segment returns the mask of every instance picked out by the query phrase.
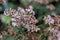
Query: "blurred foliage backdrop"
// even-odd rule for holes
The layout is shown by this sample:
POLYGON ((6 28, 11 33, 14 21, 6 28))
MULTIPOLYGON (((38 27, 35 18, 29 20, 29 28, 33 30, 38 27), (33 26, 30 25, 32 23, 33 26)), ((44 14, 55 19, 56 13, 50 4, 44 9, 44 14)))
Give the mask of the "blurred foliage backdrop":
MULTIPOLYGON (((35 14, 35 16, 38 19, 39 22, 36 25, 39 26, 40 29, 41 29, 39 32, 37 32, 38 35, 41 35, 42 38, 41 38, 42 40, 47 40, 47 35, 43 32, 43 29, 45 29, 46 28, 46 25, 43 23, 42 18, 43 18, 43 16, 47 15, 47 14, 50 14, 50 13, 55 13, 60 15, 60 0, 47 0, 48 2, 45 1, 45 0, 42 0, 45 1, 47 3, 41 2, 41 0, 5 0, 6 1, 6 4, 4 2, 2 2, 2 0, 0 1, 0 14, 3 14, 4 10, 7 8, 13 8, 13 9, 17 9, 17 7, 21 6, 21 7, 26 8, 30 5, 32 5, 36 14, 35 14), (49 5, 51 5, 51 4, 54 5, 52 7, 51 6, 49 7, 49 5), (53 8, 55 8, 53 9, 53 8), (50 7, 51 7, 51 8, 50 7)), ((14 37, 8 34, 8 35, 6 35, 4 36, 3 40, 14 40, 14 37), (8 36, 9 38, 7 38, 8 36)), ((24 34, 24 30, 21 30, 21 28, 20 29, 16 27, 16 28, 14 27, 14 29, 17 32, 20 30, 21 32, 18 33, 21 34, 21 36, 24 34), (19 30, 18 29, 19 29, 19 30)), ((21 39, 19 38, 20 36, 16 37, 21 40, 21 39)), ((24 29, 24 28, 23 29, 24 29)), ((18 34, 17 34, 18 35, 18 34)), ((16 39, 17 40, 17 39, 16 39)))

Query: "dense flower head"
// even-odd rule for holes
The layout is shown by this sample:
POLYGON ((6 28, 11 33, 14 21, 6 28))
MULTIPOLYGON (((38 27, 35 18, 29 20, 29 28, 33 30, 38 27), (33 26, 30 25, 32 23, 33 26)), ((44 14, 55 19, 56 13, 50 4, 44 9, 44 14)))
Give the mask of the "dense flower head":
POLYGON ((48 40, 52 40, 52 39, 56 40, 60 40, 60 16, 53 13, 50 15, 44 16, 43 21, 44 19, 45 24, 48 24, 50 26, 44 30, 47 34, 49 32, 48 40), (53 25, 52 26, 52 24, 53 24, 53 25), (51 37, 52 37, 52 38, 51 39, 51 37))
POLYGON ((35 18, 34 14, 35 16, 35 13, 32 6, 30 5, 27 9, 21 8, 23 7, 18 7, 18 9, 17 10, 13 9, 9 8, 11 9, 5 9, 4 14, 6 16, 10 16, 11 18, 12 26, 15 26, 13 27, 23 25, 24 27, 25 28, 29 31, 33 32, 34 31, 38 32, 36 31, 40 30, 35 24, 39 21, 35 18))

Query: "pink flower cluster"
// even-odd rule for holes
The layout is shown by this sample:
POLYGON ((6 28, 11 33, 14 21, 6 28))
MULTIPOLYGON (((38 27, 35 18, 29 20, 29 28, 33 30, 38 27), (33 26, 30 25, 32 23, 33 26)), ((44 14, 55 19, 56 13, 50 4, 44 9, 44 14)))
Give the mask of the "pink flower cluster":
POLYGON ((30 6, 26 9, 21 8, 23 7, 18 7, 18 9, 17 10, 13 9, 9 8, 11 9, 5 9, 4 14, 4 15, 12 17, 11 18, 12 26, 15 26, 13 27, 23 25, 24 27, 25 29, 26 27, 27 31, 29 31, 34 32, 35 31, 36 32, 41 29, 37 28, 39 27, 35 25, 38 21, 35 17, 34 14, 35 16, 35 11, 34 13, 33 8, 34 7, 30 6))
POLYGON ((48 24, 50 26, 46 29, 44 29, 46 30, 44 31, 48 33, 49 31, 49 33, 48 40, 60 40, 60 16, 53 13, 50 15, 44 16, 43 21, 44 19, 45 24, 48 24))

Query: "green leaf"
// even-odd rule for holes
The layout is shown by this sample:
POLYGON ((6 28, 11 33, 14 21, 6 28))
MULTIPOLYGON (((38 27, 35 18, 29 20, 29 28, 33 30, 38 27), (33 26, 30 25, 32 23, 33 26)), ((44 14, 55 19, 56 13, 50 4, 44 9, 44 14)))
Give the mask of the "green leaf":
POLYGON ((47 5, 36 3, 37 2, 33 2, 32 5, 34 8, 35 13, 36 15, 34 16, 37 16, 35 17, 39 19, 43 17, 44 15, 49 14, 50 14, 50 10, 47 9, 46 6, 47 5))
POLYGON ((3 38, 3 40, 14 40, 14 37, 10 35, 5 35, 3 38))
POLYGON ((26 6, 29 4, 29 0, 20 0, 23 5, 26 6))
POLYGON ((2 22, 8 24, 10 24, 10 19, 11 21, 10 16, 6 16, 2 15, 1 18, 2 22))
POLYGON ((17 27, 15 27, 13 28, 15 32, 18 32, 19 30, 19 28, 17 27))

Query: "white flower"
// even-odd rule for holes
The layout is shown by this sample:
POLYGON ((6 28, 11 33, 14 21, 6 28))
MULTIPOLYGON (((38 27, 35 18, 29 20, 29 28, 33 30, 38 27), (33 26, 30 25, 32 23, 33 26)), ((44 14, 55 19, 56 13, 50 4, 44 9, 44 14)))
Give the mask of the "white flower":
POLYGON ((16 13, 11 16, 13 17, 17 17, 18 13, 14 12, 16 13))
POLYGON ((29 9, 33 9, 33 8, 30 4, 29 9))
POLYGON ((60 30, 57 35, 58 40, 60 40, 60 30))
POLYGON ((28 12, 30 12, 30 9, 24 9, 28 12))
POLYGON ((9 10, 10 9, 6 9, 5 8, 4 15, 9 16, 10 15, 9 10))
POLYGON ((54 28, 49 27, 48 29, 50 32, 54 32, 54 28))
POLYGON ((11 18, 11 21, 16 21, 16 19, 15 18, 11 18))
POLYGON ((39 29, 40 31, 40 28, 36 28, 35 32, 36 30, 36 33, 39 29))
POLYGON ((29 32, 31 29, 31 27, 27 24, 26 23, 25 27, 29 32))
POLYGON ((22 7, 18 7, 18 11, 23 14, 25 14, 26 13, 24 9, 22 7))
POLYGON ((50 24, 48 25, 53 24, 54 24, 54 19, 49 15, 47 16, 45 16, 43 20, 45 21, 45 24, 50 24))
POLYGON ((12 26, 15 26, 13 27, 18 26, 16 22, 12 22, 12 26))
POLYGON ((2 34, 1 36, 0 34, 0 39, 3 38, 2 34))
POLYGON ((17 14, 16 18, 20 19, 22 18, 18 15, 17 14))
POLYGON ((47 5, 47 9, 54 10, 55 8, 55 6, 51 4, 49 5, 47 5))
POLYGON ((35 12, 34 12, 32 7, 30 5, 28 9, 24 9, 27 10, 25 11, 32 15, 35 15, 35 12))

